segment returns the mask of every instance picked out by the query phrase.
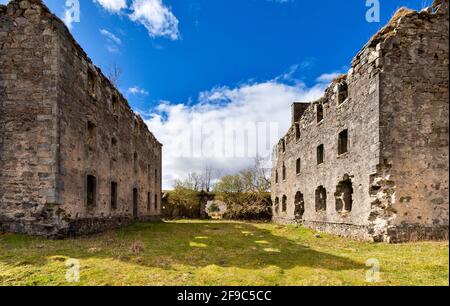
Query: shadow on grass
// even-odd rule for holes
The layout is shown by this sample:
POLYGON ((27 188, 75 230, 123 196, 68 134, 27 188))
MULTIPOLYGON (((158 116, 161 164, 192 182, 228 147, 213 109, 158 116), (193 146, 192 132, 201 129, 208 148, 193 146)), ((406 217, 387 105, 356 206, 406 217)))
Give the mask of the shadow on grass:
POLYGON ((318 251, 297 242, 284 237, 274 235, 268 230, 246 223, 232 223, 197 221, 193 222, 144 223, 136 224, 124 229, 94 236, 64 241, 49 241, 40 239, 14 235, 0 236, 0 262, 15 266, 24 264, 45 265, 51 257, 60 256, 81 259, 112 259, 148 267, 167 269, 173 269, 173 265, 183 265, 195 267, 204 267, 214 265, 221 267, 232 267, 248 269, 258 269, 273 266, 285 269, 297 267, 307 267, 334 270, 345 270, 364 269, 365 265, 346 258, 318 251))

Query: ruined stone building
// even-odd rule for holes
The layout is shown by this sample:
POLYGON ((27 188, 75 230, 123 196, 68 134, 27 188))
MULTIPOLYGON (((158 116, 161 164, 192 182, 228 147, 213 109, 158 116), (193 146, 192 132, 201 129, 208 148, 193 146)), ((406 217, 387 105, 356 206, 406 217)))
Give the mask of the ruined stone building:
POLYGON ((326 90, 324 97, 312 103, 294 103, 292 107, 292 126, 275 148, 273 157, 272 198, 274 205, 274 221, 282 223, 300 222, 311 228, 344 236, 372 241, 400 242, 433 239, 448 239, 449 211, 449 35, 448 0, 437 0, 431 7, 420 12, 404 9, 399 10, 387 26, 378 32, 355 57, 348 73, 336 79, 326 90))
POLYGON ((92 62, 73 38, 62 21, 53 15, 40 0, 13 0, 6 6, 0 4, 0 230, 53 237, 91 233, 128 224, 137 219, 144 220, 158 219, 160 214, 161 182, 161 145, 149 131, 141 118, 132 112, 127 102, 111 83, 92 62))

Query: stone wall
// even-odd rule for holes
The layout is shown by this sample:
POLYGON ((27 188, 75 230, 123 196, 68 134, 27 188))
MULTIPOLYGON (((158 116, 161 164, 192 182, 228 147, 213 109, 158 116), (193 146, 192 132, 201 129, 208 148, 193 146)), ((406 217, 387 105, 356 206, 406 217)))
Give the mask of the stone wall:
POLYGON ((31 2, 11 2, 8 6, 0 6, 0 173, 0 226, 5 230, 20 232, 32 232, 40 234, 53 233, 52 224, 61 222, 57 206, 56 178, 57 172, 57 115, 56 91, 57 83, 57 40, 51 19, 41 18, 45 12, 42 7, 31 2))
POLYGON ((302 193, 304 204, 304 213, 300 221, 306 226, 320 230, 326 230, 352 237, 367 235, 367 221, 370 211, 370 197, 368 193, 370 183, 369 174, 376 172, 379 161, 379 141, 378 74, 367 73, 376 64, 370 61, 367 54, 354 68, 355 72, 337 79, 327 90, 324 97, 318 101, 311 103, 301 117, 297 119, 286 135, 275 148, 274 157, 274 169, 272 177, 272 202, 278 203, 278 208, 274 205, 274 221, 281 223, 295 223, 295 211, 296 193, 302 193), (348 177, 353 185, 353 199, 355 204, 350 212, 337 211, 335 198, 336 186, 348 177), (316 189, 322 185, 326 191, 326 209, 316 210, 316 189), (338 150, 339 134, 345 130, 349 131, 348 153, 339 154, 338 150), (339 102, 339 86, 347 82, 348 98, 339 102), (324 148, 324 162, 318 165, 317 150, 321 144, 324 148), (319 107, 323 107, 323 120, 318 121, 317 112, 319 107), (287 210, 283 211, 283 195, 287 198, 287 210), (358 232, 349 231, 349 224, 353 228, 358 228, 358 232), (300 170, 297 174, 297 159, 300 159, 300 170), (286 170, 286 178, 283 180, 283 164, 286 170), (283 153, 283 141, 286 145, 283 153), (278 171, 278 183, 275 182, 278 171))
POLYGON ((326 91, 323 98, 310 104, 304 113, 301 107, 293 105, 294 122, 287 134, 274 149, 272 184, 275 221, 283 223, 301 222, 305 225, 316 229, 354 238, 376 241, 397 242, 430 239, 448 239, 448 9, 448 0, 435 2, 433 7, 419 13, 401 8, 386 27, 376 34, 354 59, 348 74, 337 78, 326 91), (316 206, 316 189, 319 185, 326 189, 326 208, 316 206), (339 152, 339 133, 348 130, 348 153, 339 152), (322 144, 325 150, 323 163, 318 165, 317 148, 322 144), (353 199, 351 209, 341 206, 350 193, 353 199), (351 185, 351 192, 343 193, 343 186, 351 185), (283 196, 287 200, 286 211, 283 211, 283 196), (297 158, 300 158, 300 170, 297 174, 297 158), (323 119, 319 122, 318 117, 323 111, 323 119), (286 170, 286 176, 283 180, 283 165, 286 170))
POLYGON ((133 112, 124 98, 92 62, 73 38, 63 22, 49 12, 40 0, 12 1, 7 8, 0 8, 0 36, 2 45, 0 91, 4 96, 5 89, 8 94, 2 103, 1 127, 2 131, 2 179, 0 186, 0 208, 1 224, 4 230, 51 236, 66 236, 70 234, 84 234, 128 224, 137 219, 148 220, 159 219, 161 208, 161 164, 162 146, 148 130, 142 119, 133 112), (35 215, 43 210, 48 216, 44 221, 35 215), (35 229, 41 223, 45 225, 45 230, 35 229), (25 214, 26 222, 18 218, 25 214), (16 143, 19 136, 24 142, 16 143), (113 197, 113 184, 117 195, 113 197))
POLYGON ((435 1, 434 6, 421 12, 405 11, 396 24, 395 35, 381 42, 379 48, 381 53, 383 69, 380 75, 380 85, 382 89, 380 98, 381 120, 380 132, 382 141, 382 162, 390 168, 389 180, 395 185, 391 206, 390 226, 386 235, 395 241, 430 239, 448 239, 449 210, 449 125, 449 38, 448 1, 435 1))

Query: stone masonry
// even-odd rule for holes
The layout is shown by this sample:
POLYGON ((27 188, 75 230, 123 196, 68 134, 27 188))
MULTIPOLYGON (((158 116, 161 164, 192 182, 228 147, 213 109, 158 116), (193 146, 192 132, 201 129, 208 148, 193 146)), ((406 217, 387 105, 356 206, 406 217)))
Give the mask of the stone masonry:
POLYGON ((302 223, 307 227, 348 237, 378 242, 384 241, 393 243, 423 240, 448 239, 449 209, 449 37, 448 0, 436 0, 432 6, 420 12, 403 8, 398 11, 390 22, 371 39, 354 59, 349 72, 333 81, 321 99, 312 103, 294 103, 292 107, 292 126, 273 150, 272 198, 274 205, 274 221, 281 223, 302 223))
POLYGON ((161 208, 161 162, 162 146, 149 131, 142 119, 133 112, 124 98, 92 62, 73 38, 63 22, 51 13, 41 0, 13 0, 6 6, 0 4, 0 230, 56 238, 96 232, 129 224, 135 220, 159 220, 161 208))

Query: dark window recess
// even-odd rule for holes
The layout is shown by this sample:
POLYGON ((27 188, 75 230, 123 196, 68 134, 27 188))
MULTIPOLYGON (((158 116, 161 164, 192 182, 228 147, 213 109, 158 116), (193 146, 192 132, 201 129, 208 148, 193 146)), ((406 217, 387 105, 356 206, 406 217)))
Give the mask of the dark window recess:
POLYGON ((284 163, 283 162, 282 171, 282 179, 285 180, 286 180, 287 175, 286 171, 286 167, 284 163))
POLYGON ((304 196, 303 195, 301 192, 297 192, 295 196, 295 210, 294 215, 296 220, 301 220, 303 217, 305 210, 304 196))
POLYGON ((285 139, 282 139, 281 142, 281 149, 283 153, 286 151, 286 143, 285 139))
POLYGON ((115 112, 117 112, 119 108, 119 101, 117 96, 116 95, 112 95, 112 110, 115 112))
POLYGON ((317 121, 318 123, 322 121, 324 118, 324 112, 323 105, 319 104, 318 106, 317 104, 317 121))
POLYGON ((299 157, 296 161, 296 174, 300 174, 301 170, 301 160, 299 157))
POLYGON ((300 127, 300 126, 297 122, 295 125, 295 135, 297 142, 300 138, 301 136, 300 127))
POLYGON ((348 178, 338 183, 336 190, 335 196, 336 202, 336 211, 339 212, 349 212, 352 210, 353 202, 353 185, 351 179, 348 178))
POLYGON ((139 189, 135 188, 133 190, 133 216, 136 220, 138 218, 138 214, 139 196, 138 190, 139 189))
POLYGON ((346 82, 342 82, 338 87, 338 104, 342 104, 348 97, 348 86, 346 82))
POLYGON ((324 157, 325 151, 323 143, 322 145, 317 146, 317 164, 321 164, 324 163, 324 157))
POLYGON ((88 71, 88 91, 90 95, 95 95, 96 79, 95 73, 90 68, 88 71))
POLYGON ((315 195, 315 208, 317 212, 322 211, 326 211, 327 207, 327 202, 326 204, 327 199, 327 195, 326 190, 323 186, 319 186, 316 190, 315 195))
POLYGON ((92 208, 96 206, 96 197, 97 181, 95 176, 89 175, 87 177, 87 187, 86 192, 87 204, 88 208, 92 208))
POLYGON ((155 194, 154 199, 154 204, 155 210, 158 210, 158 205, 159 207, 158 202, 158 196, 159 195, 155 194))
POLYGON ((276 170, 275 175, 275 182, 278 183, 279 181, 279 177, 278 170, 276 170))
POLYGON ((87 139, 86 141, 89 151, 95 151, 96 145, 96 126, 94 122, 88 121, 87 124, 87 139))
POLYGON ((111 207, 113 210, 117 209, 118 197, 118 184, 115 182, 111 182, 111 207))
POLYGON ((151 194, 149 191, 147 194, 147 210, 149 210, 150 212, 151 206, 151 194))
POLYGON ((279 199, 277 196, 275 199, 275 205, 274 209, 276 214, 278 214, 279 210, 279 199))
POLYGON ((286 212, 287 210, 287 197, 285 194, 282 198, 282 212, 286 212))
POLYGON ((338 145, 338 154, 340 155, 348 152, 348 130, 344 130, 339 134, 338 145))

